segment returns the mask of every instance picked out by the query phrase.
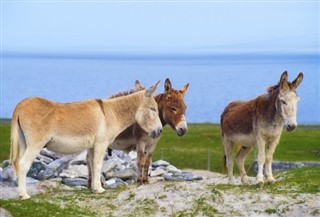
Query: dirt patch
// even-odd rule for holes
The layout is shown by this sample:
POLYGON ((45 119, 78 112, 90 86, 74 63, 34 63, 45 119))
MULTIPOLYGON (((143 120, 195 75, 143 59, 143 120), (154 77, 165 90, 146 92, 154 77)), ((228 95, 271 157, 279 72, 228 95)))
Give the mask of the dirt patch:
MULTIPOLYGON (((198 181, 171 181, 155 180, 149 184, 138 186, 134 184, 117 189, 107 189, 105 193, 95 196, 87 191, 86 193, 76 192, 69 187, 64 187, 61 190, 61 185, 54 181, 48 181, 36 183, 28 186, 28 190, 34 198, 38 194, 59 186, 56 195, 50 196, 50 203, 62 204, 65 206, 68 200, 54 199, 64 195, 79 199, 72 200, 72 205, 96 211, 97 216, 187 216, 320 216, 320 194, 292 193, 279 193, 257 188, 249 187, 245 187, 238 185, 234 186, 226 185, 227 179, 224 175, 207 171, 197 170, 187 170, 194 174, 202 176, 205 179, 198 181)), ((18 198, 17 187, 6 187, 1 189, 1 199, 18 198)), ((236 182, 240 184, 239 177, 236 182)))

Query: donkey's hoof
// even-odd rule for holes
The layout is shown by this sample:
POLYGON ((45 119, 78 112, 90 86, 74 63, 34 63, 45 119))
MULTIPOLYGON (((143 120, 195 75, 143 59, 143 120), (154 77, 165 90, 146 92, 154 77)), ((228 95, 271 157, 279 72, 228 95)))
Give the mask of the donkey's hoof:
POLYGON ((269 177, 267 177, 267 182, 271 184, 275 183, 277 181, 271 176, 269 177))
POLYGON ((139 186, 144 184, 144 182, 142 178, 143 177, 139 177, 137 180, 137 185, 139 186))
POLYGON ((228 184, 233 185, 237 184, 236 183, 235 178, 233 177, 228 179, 228 184))
POLYGON ((105 192, 105 189, 101 187, 102 188, 94 189, 93 188, 93 192, 96 193, 101 193, 105 192))
POLYGON ((22 194, 24 195, 20 195, 21 200, 25 200, 30 198, 31 197, 27 194, 22 194))
POLYGON ((258 187, 262 187, 264 184, 264 177, 262 176, 258 176, 256 177, 257 181, 257 185, 258 187))
POLYGON ((241 177, 241 181, 243 185, 250 185, 250 184, 249 180, 247 176, 246 176, 242 178, 241 177))
POLYGON ((144 178, 143 181, 144 184, 148 184, 149 182, 148 178, 144 178))

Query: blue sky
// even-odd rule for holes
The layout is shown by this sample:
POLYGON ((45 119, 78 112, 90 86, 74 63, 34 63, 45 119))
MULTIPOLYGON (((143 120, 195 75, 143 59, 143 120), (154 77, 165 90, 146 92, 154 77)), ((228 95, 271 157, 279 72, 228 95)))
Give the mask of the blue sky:
POLYGON ((285 1, 280 2, 268 1, 239 1, 185 2, 153 1, 147 2, 87 1, 83 2, 75 1, 62 2, 58 1, 2 1, 1 6, 2 40, 2 52, 23 52, 86 53, 90 52, 97 53, 187 53, 240 53, 244 52, 281 53, 319 53, 320 27, 319 19, 320 3, 315 1, 303 1, 299 2, 285 1))

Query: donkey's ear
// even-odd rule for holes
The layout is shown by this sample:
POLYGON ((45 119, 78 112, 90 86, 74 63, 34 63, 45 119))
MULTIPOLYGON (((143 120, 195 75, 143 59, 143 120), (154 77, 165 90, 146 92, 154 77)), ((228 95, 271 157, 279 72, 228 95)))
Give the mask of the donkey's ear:
POLYGON ((147 97, 151 97, 152 95, 155 91, 157 87, 160 82, 160 79, 156 84, 145 91, 145 96, 147 97))
POLYGON ((145 90, 145 89, 140 83, 137 79, 135 82, 135 86, 138 91, 145 90))
POLYGON ((188 82, 184 87, 179 90, 180 93, 184 96, 186 91, 188 90, 189 84, 188 82))
POLYGON ((170 92, 172 89, 172 85, 168 77, 165 81, 165 86, 164 84, 165 92, 170 92))
POLYGON ((304 73, 300 72, 296 79, 292 82, 293 88, 295 89, 299 86, 303 79, 303 74, 304 73))
POLYGON ((288 88, 289 88, 288 82, 287 78, 288 80, 288 75, 287 71, 284 71, 281 76, 280 78, 279 85, 280 83, 280 87, 281 89, 288 88))

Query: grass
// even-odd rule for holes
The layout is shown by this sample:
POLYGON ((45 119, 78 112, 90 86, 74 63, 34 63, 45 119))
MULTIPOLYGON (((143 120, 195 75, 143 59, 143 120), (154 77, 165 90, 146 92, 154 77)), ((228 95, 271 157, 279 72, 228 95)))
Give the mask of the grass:
MULTIPOLYGON (((188 168, 209 170, 217 172, 222 172, 222 156, 223 158, 222 146, 220 134, 220 126, 217 124, 204 123, 202 124, 189 124, 189 128, 187 134, 182 137, 178 137, 174 131, 169 127, 165 127, 163 134, 157 146, 153 159, 154 161, 158 159, 164 159, 179 168, 183 169, 188 168)), ((297 130, 291 133, 283 132, 280 142, 274 154, 274 160, 289 161, 320 161, 320 125, 300 125, 297 130)), ((10 148, 10 124, 7 122, 0 124, 1 139, 0 140, 0 162, 9 158, 10 148)), ((246 168, 250 167, 251 162, 252 163, 257 150, 253 149, 246 161, 246 168)))
MULTIPOLYGON (((164 132, 157 146, 153 159, 163 159, 168 161, 179 168, 208 169, 208 167, 211 171, 222 172, 222 160, 223 154, 222 147, 220 126, 217 124, 206 124, 189 124, 189 129, 187 134, 183 137, 178 137, 175 132, 168 127, 165 127, 164 132)), ((291 133, 283 132, 280 142, 274 154, 274 160, 289 161, 320 161, 320 126, 302 125, 295 131, 291 133)), ((255 147, 246 160, 246 168, 248 168, 252 162, 257 151, 255 147)))
POLYGON ((10 135, 11 125, 8 123, 1 123, 0 126, 0 163, 4 160, 9 159, 10 149, 10 135))

